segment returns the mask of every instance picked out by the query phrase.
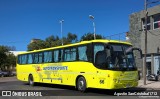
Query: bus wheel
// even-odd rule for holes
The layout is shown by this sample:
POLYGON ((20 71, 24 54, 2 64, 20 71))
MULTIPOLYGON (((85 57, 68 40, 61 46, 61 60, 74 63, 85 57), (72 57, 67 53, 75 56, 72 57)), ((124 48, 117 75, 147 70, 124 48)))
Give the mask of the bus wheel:
POLYGON ((34 86, 34 80, 32 75, 29 75, 28 80, 29 85, 34 86))
POLYGON ((84 92, 86 91, 86 81, 84 77, 79 77, 77 82, 76 86, 79 91, 84 92))

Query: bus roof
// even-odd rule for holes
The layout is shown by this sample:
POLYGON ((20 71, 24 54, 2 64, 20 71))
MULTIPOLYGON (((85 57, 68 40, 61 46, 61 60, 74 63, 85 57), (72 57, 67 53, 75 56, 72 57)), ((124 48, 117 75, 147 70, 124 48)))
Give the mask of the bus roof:
POLYGON ((61 46, 59 46, 47 48, 37 50, 24 52, 18 54, 22 54, 36 52, 45 51, 55 49, 68 47, 78 45, 90 43, 94 42, 98 42, 101 43, 99 42, 104 43, 111 43, 124 44, 131 45, 131 43, 123 41, 113 40, 99 39, 95 39, 97 40, 83 41, 77 43, 69 44, 68 44, 61 46))

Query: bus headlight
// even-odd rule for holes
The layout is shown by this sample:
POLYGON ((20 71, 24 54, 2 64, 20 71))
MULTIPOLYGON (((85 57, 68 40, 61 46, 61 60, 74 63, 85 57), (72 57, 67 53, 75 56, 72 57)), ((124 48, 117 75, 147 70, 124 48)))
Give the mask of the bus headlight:
POLYGON ((112 80, 116 83, 120 83, 120 79, 114 79, 112 80))

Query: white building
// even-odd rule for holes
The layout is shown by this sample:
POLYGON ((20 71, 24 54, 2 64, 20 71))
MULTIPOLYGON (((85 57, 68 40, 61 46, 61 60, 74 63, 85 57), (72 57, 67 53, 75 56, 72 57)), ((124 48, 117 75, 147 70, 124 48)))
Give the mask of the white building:
POLYGON ((20 53, 25 52, 27 51, 9 51, 12 53, 16 56, 20 53))

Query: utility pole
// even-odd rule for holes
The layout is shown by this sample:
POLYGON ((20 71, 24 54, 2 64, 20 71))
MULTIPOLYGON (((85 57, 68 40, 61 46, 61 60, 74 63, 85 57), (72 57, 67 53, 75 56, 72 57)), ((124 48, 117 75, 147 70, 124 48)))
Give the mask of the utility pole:
POLYGON ((89 17, 92 21, 93 22, 94 34, 94 39, 96 39, 96 31, 94 19, 94 16, 90 15, 89 16, 89 17))
POLYGON ((147 64, 146 63, 147 49, 147 25, 148 15, 147 6, 150 4, 156 3, 160 1, 160 0, 152 1, 153 2, 148 2, 148 0, 145 0, 144 3, 145 17, 145 29, 144 27, 145 33, 145 45, 144 56, 144 60, 143 71, 144 81, 144 85, 146 85, 146 70, 147 64))
POLYGON ((143 71, 144 81, 144 85, 146 85, 146 65, 147 67, 146 61, 147 47, 147 18, 148 14, 147 9, 147 0, 145 0, 145 5, 144 3, 145 8, 144 6, 145 10, 145 44, 144 57, 144 62, 143 71))
POLYGON ((63 47, 63 36, 62 27, 64 20, 60 20, 61 28, 61 33, 62 45, 63 47))

